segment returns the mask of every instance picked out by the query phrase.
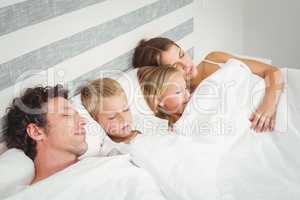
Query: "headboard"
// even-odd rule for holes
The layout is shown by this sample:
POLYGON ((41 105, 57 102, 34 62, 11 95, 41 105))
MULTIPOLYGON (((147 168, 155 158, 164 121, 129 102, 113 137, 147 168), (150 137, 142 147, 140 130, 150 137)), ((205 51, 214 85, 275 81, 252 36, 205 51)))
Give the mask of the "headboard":
MULTIPOLYGON (((5 0, 0 3, 0 72, 0 117, 3 118, 7 107, 15 96, 19 96, 25 88, 39 84, 48 85, 54 85, 58 83, 66 85, 69 90, 74 91, 83 81, 93 79, 106 70, 125 71, 131 67, 132 51, 141 38, 150 38, 156 36, 163 36, 168 37, 176 41, 187 50, 193 57, 193 46, 194 40, 193 27, 193 0, 129 0, 125 1, 115 0, 26 0, 5 0)), ((1 123, 0 140, 0 154, 5 150, 2 133, 5 128, 1 123)))

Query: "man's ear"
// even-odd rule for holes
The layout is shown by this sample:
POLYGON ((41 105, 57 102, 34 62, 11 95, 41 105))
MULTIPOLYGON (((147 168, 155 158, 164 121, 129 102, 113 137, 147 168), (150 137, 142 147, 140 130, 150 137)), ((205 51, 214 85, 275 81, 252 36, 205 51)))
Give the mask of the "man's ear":
POLYGON ((36 141, 40 141, 44 139, 44 135, 45 135, 42 129, 37 126, 36 124, 32 123, 31 123, 27 125, 26 129, 28 136, 32 138, 32 139, 36 141))

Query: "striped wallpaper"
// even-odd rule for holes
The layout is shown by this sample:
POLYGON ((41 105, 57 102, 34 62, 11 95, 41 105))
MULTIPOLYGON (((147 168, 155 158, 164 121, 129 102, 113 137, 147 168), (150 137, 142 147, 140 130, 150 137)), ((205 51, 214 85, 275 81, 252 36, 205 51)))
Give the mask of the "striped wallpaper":
POLYGON ((27 87, 39 84, 52 85, 59 83, 64 84, 72 91, 84 81, 96 78, 104 71, 115 70, 124 71, 131 67, 131 58, 133 50, 140 39, 158 36, 166 36, 176 41, 192 55, 194 47, 193 25, 194 21, 193 0, 73 0, 1 0, 0 5, 0 105, 0 117, 5 116, 5 110, 14 96, 18 96, 27 87))

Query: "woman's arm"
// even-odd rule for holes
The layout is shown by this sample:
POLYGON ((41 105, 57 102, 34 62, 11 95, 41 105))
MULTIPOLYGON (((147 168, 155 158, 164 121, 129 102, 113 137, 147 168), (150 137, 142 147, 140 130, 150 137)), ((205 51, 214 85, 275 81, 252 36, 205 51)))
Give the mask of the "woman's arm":
MULTIPOLYGON (((265 91, 265 95, 262 102, 255 112, 251 115, 250 120, 252 124, 251 128, 258 132, 271 131, 275 128, 275 121, 276 111, 279 100, 280 95, 284 85, 282 76, 281 71, 277 68, 273 66, 259 61, 237 57, 223 52, 212 52, 205 57, 205 59, 218 63, 226 63, 229 59, 233 58, 241 61, 245 63, 250 69, 253 73, 261 77, 265 80, 266 89, 265 91)), ((206 77, 216 71, 216 67, 210 69, 206 69, 210 66, 204 65, 203 70, 206 77)))

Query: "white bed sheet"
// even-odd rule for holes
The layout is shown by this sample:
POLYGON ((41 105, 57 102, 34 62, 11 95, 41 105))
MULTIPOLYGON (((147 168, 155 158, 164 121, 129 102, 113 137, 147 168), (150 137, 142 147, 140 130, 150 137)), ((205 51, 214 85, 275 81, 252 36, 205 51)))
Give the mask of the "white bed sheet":
MULTIPOLYGON (((231 80, 235 81, 229 96, 229 104, 226 108, 228 112, 220 113, 210 113, 189 112, 182 115, 188 120, 179 122, 176 127, 179 135, 141 136, 131 145, 131 153, 135 162, 142 167, 148 170, 159 183, 164 192, 173 200, 197 200, 204 199, 215 200, 219 199, 240 200, 280 200, 284 199, 295 200, 300 199, 300 159, 299 155, 300 149, 300 89, 298 85, 300 74, 299 70, 282 69, 287 84, 281 98, 276 119, 277 123, 275 131, 271 133, 256 133, 250 129, 250 123, 248 118, 263 94, 261 88, 263 81, 251 73, 242 63, 231 61, 229 68, 225 68, 214 74, 210 80, 219 85, 231 80), (225 129, 230 132, 207 132, 207 130, 219 130, 223 128, 212 121, 222 119, 225 123, 231 123, 233 128, 225 129), (206 124, 215 129, 204 129, 192 129, 200 123, 206 124), (250 95, 254 102, 250 101, 247 87, 251 88, 255 86, 252 92, 260 91, 258 95, 250 95), (202 130, 200 134, 195 130, 202 130)), ((220 98, 199 100, 193 97, 192 101, 196 101, 203 111, 208 111, 220 104, 220 98)))
POLYGON ((7 198, 7 200, 36 199, 42 200, 51 199, 51 200, 58 199, 63 200, 68 199, 77 200, 75 199, 120 200, 162 200, 166 199, 162 195, 159 189, 150 175, 146 171, 135 166, 130 161, 129 156, 125 155, 121 156, 117 156, 104 158, 94 157, 86 158, 80 161, 76 164, 46 179, 26 188, 22 191, 14 195, 7 198))

